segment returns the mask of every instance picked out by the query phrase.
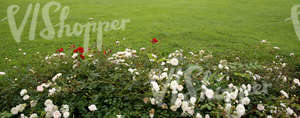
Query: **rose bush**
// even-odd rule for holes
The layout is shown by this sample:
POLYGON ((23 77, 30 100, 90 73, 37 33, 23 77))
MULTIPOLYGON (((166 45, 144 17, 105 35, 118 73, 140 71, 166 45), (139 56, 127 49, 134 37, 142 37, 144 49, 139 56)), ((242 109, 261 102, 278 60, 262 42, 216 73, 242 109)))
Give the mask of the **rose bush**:
MULTIPOLYGON (((16 69, 15 72, 7 72, 7 74, 2 74, 0 94, 1 102, 0 107, 1 117, 53 117, 57 118, 62 117, 66 118, 69 117, 197 117, 195 118, 208 117, 299 117, 300 106, 299 102, 299 76, 296 70, 289 69, 289 63, 284 60, 293 60, 294 54, 290 56, 276 56, 272 63, 262 64, 254 62, 250 62, 241 58, 220 59, 219 57, 214 57, 211 52, 203 50, 195 52, 187 52, 183 50, 177 50, 167 55, 153 52, 154 46, 148 48, 115 50, 101 52, 92 50, 85 51, 82 47, 71 46, 70 49, 59 48, 57 52, 42 59, 40 67, 29 68, 26 70, 20 70, 16 69)), ((157 39, 152 39, 152 45, 159 45, 157 39)))

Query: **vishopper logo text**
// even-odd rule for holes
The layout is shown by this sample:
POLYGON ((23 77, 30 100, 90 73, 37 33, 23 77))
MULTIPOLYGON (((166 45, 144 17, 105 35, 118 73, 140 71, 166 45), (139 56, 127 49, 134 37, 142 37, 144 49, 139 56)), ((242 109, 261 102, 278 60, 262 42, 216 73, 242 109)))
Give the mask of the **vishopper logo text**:
POLYGON ((26 11, 22 21, 19 26, 17 26, 16 19, 17 14, 20 10, 20 6, 16 5, 12 5, 7 8, 7 17, 1 20, 3 21, 7 20, 13 37, 17 43, 20 43, 22 38, 22 34, 27 23, 32 14, 32 17, 29 32, 29 40, 35 40, 37 25, 40 12, 41 12, 43 21, 45 26, 45 28, 40 31, 39 34, 41 38, 49 40, 56 38, 61 38, 65 35, 69 37, 74 36, 79 36, 83 35, 84 41, 84 47, 86 51, 89 45, 90 35, 92 33, 97 33, 97 42, 96 42, 98 50, 101 51, 102 46, 103 34, 105 32, 121 30, 125 30, 127 25, 130 21, 130 19, 113 20, 110 22, 107 21, 95 23, 92 18, 90 21, 85 24, 75 23, 73 27, 65 22, 70 12, 70 7, 66 6, 62 6, 59 2, 52 1, 45 4, 42 8, 40 3, 33 4, 29 4, 26 11), (50 12, 54 12, 55 13, 60 12, 59 17, 59 23, 54 25, 53 24, 50 17, 50 12), (54 9, 54 11, 50 11, 49 9, 54 9))
POLYGON ((300 27, 299 18, 298 18, 300 14, 300 9, 299 11, 300 5, 296 5, 292 7, 291 10, 291 17, 286 19, 287 20, 292 20, 292 21, 294 28, 296 34, 299 40, 300 40, 300 27))

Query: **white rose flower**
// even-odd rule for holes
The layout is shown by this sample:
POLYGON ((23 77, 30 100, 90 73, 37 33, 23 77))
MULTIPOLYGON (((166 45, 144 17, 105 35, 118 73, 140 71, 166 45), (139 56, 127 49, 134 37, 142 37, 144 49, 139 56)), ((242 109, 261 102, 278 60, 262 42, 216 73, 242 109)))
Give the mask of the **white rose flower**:
POLYGON ((225 67, 221 64, 219 64, 218 67, 219 69, 223 69, 225 67))
POLYGON ((230 88, 234 87, 233 86, 233 84, 231 83, 227 86, 230 88))
POLYGON ((249 83, 247 86, 247 91, 250 92, 252 87, 251 86, 249 83))
POLYGON ((183 101, 181 104, 182 111, 184 112, 188 110, 189 109, 189 105, 187 101, 183 101))
POLYGON ((64 109, 69 110, 69 105, 62 105, 63 110, 64 109))
POLYGON ((287 98, 289 98, 288 94, 284 91, 282 90, 279 92, 287 98))
POLYGON ((182 71, 179 71, 178 70, 177 75, 182 76, 183 74, 183 72, 182 71))
POLYGON ((14 107, 11 109, 11 113, 14 115, 18 114, 19 111, 18 108, 14 107))
POLYGON ((23 118, 29 118, 23 114, 21 114, 20 117, 23 118))
POLYGON ((294 56, 294 53, 290 53, 290 56, 294 56))
POLYGON ((272 118, 272 116, 270 115, 268 115, 267 118, 272 118))
POLYGON ((51 82, 47 84, 43 83, 44 84, 40 85, 46 88, 50 87, 51 83, 51 82))
POLYGON ((235 91, 230 93, 230 97, 233 101, 234 100, 237 98, 238 94, 238 90, 236 89, 235 91))
POLYGON ((204 85, 201 85, 201 88, 205 90, 208 88, 204 85))
POLYGON ((63 115, 64 118, 68 118, 70 115, 70 113, 68 112, 64 112, 63 115))
POLYGON ((76 54, 75 52, 72 57, 74 59, 78 56, 77 52, 76 54))
POLYGON ((174 58, 170 60, 170 64, 174 66, 176 66, 180 63, 179 62, 177 58, 174 58))
POLYGON ((172 89, 172 94, 177 94, 178 92, 175 88, 173 91, 172 89))
POLYGON ((244 84, 243 83, 241 87, 244 89, 247 89, 246 85, 244 84))
POLYGON ((176 99, 175 104, 176 107, 177 105, 177 108, 181 106, 182 102, 182 100, 180 99, 176 99))
POLYGON ((184 100, 182 99, 184 99, 184 95, 181 93, 178 94, 178 99, 184 100))
POLYGON ((137 70, 135 69, 130 68, 127 70, 131 73, 132 73, 137 70))
POLYGON ((27 90, 26 89, 22 89, 20 93, 21 96, 25 96, 23 95, 27 94, 27 90))
POLYGON ((283 103, 281 103, 279 104, 283 107, 285 107, 287 106, 283 103))
POLYGON ((289 115, 293 115, 294 112, 289 106, 286 110, 289 115))
POLYGON ((242 104, 247 105, 250 103, 250 99, 247 97, 246 97, 242 99, 241 102, 242 104))
POLYGON ((191 97, 190 99, 190 103, 194 105, 196 102, 196 98, 195 97, 191 97))
POLYGON ((150 98, 150 101, 152 105, 155 105, 156 102, 154 98, 150 98))
POLYGON ((57 79, 62 76, 62 73, 59 73, 53 77, 52 80, 53 82, 57 80, 55 79, 57 79))
POLYGON ((34 100, 30 101, 30 103, 31 107, 35 107, 37 105, 37 101, 35 100, 34 100))
POLYGON ((97 107, 93 104, 91 105, 87 108, 91 111, 96 111, 97 109, 97 107))
POLYGON ((23 100, 27 100, 31 97, 29 95, 25 95, 23 98, 23 100))
POLYGON ((7 73, 3 72, 0 72, 0 75, 5 75, 7 73))
POLYGON ((35 113, 34 113, 30 115, 30 118, 38 118, 38 115, 35 113))
POLYGON ((249 94, 248 90, 244 90, 244 95, 246 96, 250 95, 249 94))
POLYGON ((44 102, 45 107, 46 106, 50 105, 54 105, 53 104, 52 100, 48 99, 44 102))
POLYGON ((205 53, 205 51, 204 50, 200 50, 199 53, 201 55, 205 53))
POLYGON ((205 118, 210 118, 210 116, 211 115, 207 114, 206 113, 205 118))
POLYGON ((274 49, 279 50, 281 49, 278 47, 273 47, 274 49))
POLYGON ((39 92, 43 92, 44 89, 42 85, 38 86, 37 87, 37 91, 39 92))
POLYGON ((140 48, 140 51, 142 51, 146 50, 146 48, 140 48))
POLYGON ((202 118, 202 115, 199 113, 197 113, 196 116, 196 118, 202 118))
POLYGON ((183 86, 182 85, 178 85, 177 88, 178 91, 182 91, 183 90, 183 86))
POLYGON ((162 79, 169 77, 167 76, 169 75, 165 72, 163 72, 160 77, 162 79))
POLYGON ((229 103, 228 102, 225 106, 225 111, 229 113, 231 110, 232 105, 229 103))
POLYGON ((300 86, 300 84, 299 79, 294 79, 293 82, 299 86, 300 86))
POLYGON ((258 104, 257 107, 258 110, 263 111, 264 109, 264 105, 262 104, 258 104))
POLYGON ((212 99, 214 96, 214 91, 210 89, 206 89, 205 92, 205 94, 208 99, 212 99))
POLYGON ((262 40, 261 43, 267 43, 267 41, 266 40, 262 40))
POLYGON ((153 90, 157 92, 160 90, 159 85, 158 86, 157 82, 153 81, 151 82, 153 90))
POLYGON ((15 107, 17 108, 19 112, 21 112, 25 109, 26 105, 27 104, 20 104, 15 107))
POLYGON ((116 114, 117 118, 122 118, 122 115, 117 115, 116 114))
POLYGON ((176 90, 176 89, 178 85, 177 81, 173 80, 170 85, 170 87, 172 90, 176 90))
POLYGON ((187 113, 190 115, 193 115, 194 113, 194 109, 190 107, 187 109, 187 113))
POLYGON ((52 112, 54 108, 54 105, 52 104, 48 105, 47 104, 46 108, 43 109, 47 112, 52 112))
POLYGON ((56 111, 52 113, 52 116, 55 118, 60 118, 61 117, 61 113, 58 111, 56 111))
POLYGON ((231 97, 229 92, 226 91, 222 94, 226 94, 224 96, 224 101, 226 102, 230 102, 231 101, 231 97))
POLYGON ((55 94, 56 90, 56 88, 53 88, 49 90, 49 95, 51 95, 55 94))
POLYGON ((245 114, 245 109, 244 105, 240 104, 238 104, 236 108, 237 113, 240 117, 241 116, 245 114))

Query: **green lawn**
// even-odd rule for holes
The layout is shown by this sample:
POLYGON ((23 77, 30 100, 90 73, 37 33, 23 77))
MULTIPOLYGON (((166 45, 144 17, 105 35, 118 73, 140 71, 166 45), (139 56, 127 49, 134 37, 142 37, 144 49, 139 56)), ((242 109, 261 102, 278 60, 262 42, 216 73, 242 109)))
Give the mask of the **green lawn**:
MULTIPOLYGON (((149 47, 151 38, 157 37, 160 42, 160 52, 169 52, 180 48, 193 50, 206 49, 210 50, 216 55, 224 56, 237 55, 248 58, 251 60, 269 61, 274 55, 258 48, 261 40, 266 40, 271 43, 270 47, 276 46, 280 47, 279 53, 288 56, 290 52, 294 52, 299 56, 300 48, 300 42, 297 38, 291 21, 285 21, 290 15, 290 10, 293 5, 300 4, 300 1, 294 0, 83 0, 58 0, 64 6, 70 6, 71 12, 66 22, 67 24, 82 23, 86 23, 91 17, 98 21, 110 21, 125 18, 132 19, 125 31, 104 32, 104 48, 109 48, 116 40, 120 40, 129 48, 137 49, 141 47, 149 47), (125 41, 122 40, 125 36, 125 41)), ((73 44, 82 45, 83 37, 65 37, 58 39, 48 40, 38 37, 33 41, 28 40, 28 34, 30 23, 27 24, 22 35, 23 39, 21 43, 17 44, 11 35, 7 21, 0 22, 0 55, 0 71, 5 71, 15 65, 20 66, 28 66, 28 64, 39 64, 30 56, 38 51, 42 55, 47 55, 61 47, 66 48, 73 44), (28 54, 25 56, 17 49, 21 49, 28 54), (12 60, 11 63, 4 59, 6 57, 12 60)), ((43 5, 49 0, 0 0, 0 19, 6 18, 6 10, 9 5, 16 4, 22 6, 18 14, 17 19, 18 26, 21 21, 29 3, 35 3, 39 2, 43 5)), ((59 14, 51 14, 54 24, 58 22, 59 14)), ((38 26, 38 31, 45 27, 40 16, 38 26)), ((96 40, 96 35, 92 35, 92 39, 96 40)))

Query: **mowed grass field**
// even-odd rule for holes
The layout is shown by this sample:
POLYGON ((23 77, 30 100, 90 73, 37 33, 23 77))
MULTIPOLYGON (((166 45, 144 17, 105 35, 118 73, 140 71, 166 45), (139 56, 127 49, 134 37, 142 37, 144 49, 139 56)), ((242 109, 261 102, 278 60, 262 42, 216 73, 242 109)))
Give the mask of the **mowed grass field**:
MULTIPOLYGON (((290 10, 293 5, 300 4, 300 1, 294 0, 58 0, 62 5, 71 7, 70 14, 65 23, 72 25, 77 22, 84 24, 88 22, 89 18, 93 18, 97 21, 110 21, 120 19, 130 19, 131 21, 124 31, 118 31, 104 32, 104 36, 103 40, 105 49, 110 49, 114 42, 118 40, 122 42, 123 47, 138 49, 142 47, 148 47, 151 45, 150 40, 155 37, 159 40, 159 46, 157 51, 164 53, 180 49, 195 51, 200 49, 204 49, 212 51, 214 55, 222 57, 229 56, 233 57, 238 56, 254 61, 265 62, 271 61, 275 54, 289 55, 293 51, 299 58, 300 48, 300 40, 297 38, 291 21, 285 21, 286 18, 290 17, 290 10), (270 48, 276 46, 282 48, 278 51, 272 52, 264 50, 260 45, 260 40, 268 40, 270 48)), ((26 24, 22 37, 21 43, 16 43, 11 34, 7 20, 0 22, 0 71, 5 71, 13 66, 22 67, 29 67, 32 65, 39 65, 39 60, 33 57, 38 51, 42 57, 52 53, 59 48, 66 48, 74 44, 77 46, 83 46, 83 36, 76 37, 74 36, 70 37, 56 38, 53 40, 47 40, 42 38, 38 35, 34 41, 28 40, 31 16, 26 24), (11 59, 11 61, 5 60, 5 58, 11 59), (23 52, 26 52, 26 56, 24 56, 23 52), (18 49, 22 49, 21 53, 18 49)), ((7 17, 7 7, 13 4, 21 6, 16 18, 17 24, 20 24, 27 8, 30 3, 41 3, 41 9, 49 0, 0 0, 0 19, 7 17)), ((40 13, 38 22, 37 35, 45 27, 40 13)), ((57 24, 59 19, 60 12, 55 13, 51 12, 51 17, 53 24, 57 24)), ((92 41, 95 41, 96 35, 92 35, 92 41)))

